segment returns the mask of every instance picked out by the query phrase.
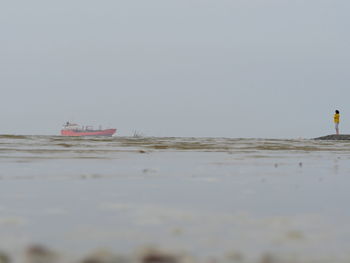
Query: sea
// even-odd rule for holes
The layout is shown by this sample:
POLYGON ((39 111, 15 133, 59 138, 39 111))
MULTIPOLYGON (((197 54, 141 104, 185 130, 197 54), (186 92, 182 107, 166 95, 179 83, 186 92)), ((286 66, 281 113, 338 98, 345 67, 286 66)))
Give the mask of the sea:
POLYGON ((157 263, 194 262, 350 262, 350 141, 323 141, 308 139, 213 138, 143 137, 77 137, 0 135, 0 258, 10 259, 14 262, 28 261, 27 257, 32 257, 31 262, 53 262, 53 258, 59 257, 61 262, 133 262, 157 263), (84 258, 98 257, 115 259, 108 261, 88 261, 84 258), (44 261, 33 261, 33 255, 47 255, 44 261), (150 252, 159 254, 148 257, 139 256, 150 252))

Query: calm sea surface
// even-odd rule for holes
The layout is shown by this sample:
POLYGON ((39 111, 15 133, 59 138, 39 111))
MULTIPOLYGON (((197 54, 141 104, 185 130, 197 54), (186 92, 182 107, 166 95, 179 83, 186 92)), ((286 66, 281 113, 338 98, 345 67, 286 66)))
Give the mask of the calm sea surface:
POLYGON ((132 254, 135 250, 149 245, 173 251, 183 251, 198 259, 214 258, 224 262, 241 258, 253 261, 265 253, 271 253, 277 257, 292 259, 296 262, 347 262, 350 258, 350 142, 302 140, 204 138, 143 138, 123 137, 101 138, 70 138, 55 136, 23 136, 1 135, 0 143, 0 249, 14 255, 31 244, 41 244, 64 254, 78 257, 98 248, 103 248, 123 254, 132 254))

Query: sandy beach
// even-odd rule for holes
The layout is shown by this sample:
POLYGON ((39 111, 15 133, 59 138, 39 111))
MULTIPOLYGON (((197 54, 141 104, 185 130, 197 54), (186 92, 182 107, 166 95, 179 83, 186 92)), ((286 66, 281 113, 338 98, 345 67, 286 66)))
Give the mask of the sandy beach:
POLYGON ((67 138, 47 136, 0 136, 0 160, 2 168, 0 172, 0 248, 6 256, 17 262, 23 262, 25 258, 38 262, 33 254, 45 255, 48 263, 58 259, 45 254, 56 254, 60 262, 79 262, 93 254, 102 262, 129 262, 134 261, 155 262, 347 262, 350 258, 348 243, 350 235, 348 200, 350 143, 325 141, 205 138, 134 138, 128 137, 100 139, 67 138))

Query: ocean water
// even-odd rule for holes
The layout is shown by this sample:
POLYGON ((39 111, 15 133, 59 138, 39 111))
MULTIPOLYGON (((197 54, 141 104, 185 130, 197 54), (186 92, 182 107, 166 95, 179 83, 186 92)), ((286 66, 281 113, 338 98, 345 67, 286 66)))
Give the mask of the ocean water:
POLYGON ((56 136, 25 136, 1 135, 0 141, 0 250, 20 261, 20 256, 27 247, 38 244, 49 248, 68 258, 80 259, 99 248, 132 257, 138 250, 150 246, 168 251, 189 255, 194 261, 207 262, 276 262, 270 258, 277 258, 279 262, 350 262, 350 208, 350 142, 303 140, 206 138, 158 138, 150 137, 72 138, 56 136))

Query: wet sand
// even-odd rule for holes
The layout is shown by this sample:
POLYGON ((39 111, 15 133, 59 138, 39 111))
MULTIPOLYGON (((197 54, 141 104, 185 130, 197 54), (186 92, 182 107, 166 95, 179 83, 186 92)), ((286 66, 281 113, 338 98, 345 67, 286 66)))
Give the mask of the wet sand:
POLYGON ((338 134, 331 134, 333 135, 328 135, 315 138, 315 140, 345 140, 350 141, 350 135, 348 134, 342 134, 336 135, 338 134))
POLYGON ((0 199, 0 249, 16 262, 35 261, 35 256, 41 253, 46 261, 75 262, 127 262, 348 262, 350 258, 348 247, 350 232, 348 202, 349 198, 350 142, 319 142, 311 140, 278 140, 207 138, 122 138, 100 139, 72 139, 44 136, 0 137, 0 199))

